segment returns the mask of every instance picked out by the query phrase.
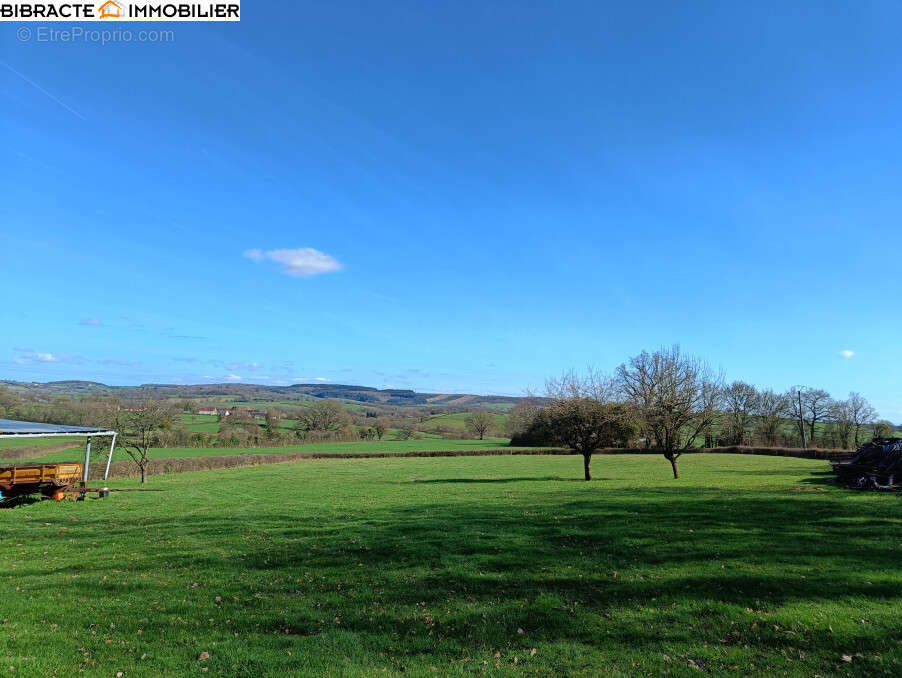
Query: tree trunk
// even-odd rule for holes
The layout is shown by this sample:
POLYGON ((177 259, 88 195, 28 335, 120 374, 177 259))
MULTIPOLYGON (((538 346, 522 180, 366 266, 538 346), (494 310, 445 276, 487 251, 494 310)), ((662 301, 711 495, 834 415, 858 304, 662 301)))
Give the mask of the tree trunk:
POLYGON ((588 481, 592 480, 590 467, 591 457, 591 453, 587 454, 584 454, 584 468, 585 480, 588 481))
POLYGON ((147 469, 145 465, 140 466, 141 472, 141 482, 142 484, 146 484, 147 480, 147 469))
POLYGON ((677 457, 672 455, 666 457, 671 462, 674 478, 675 479, 679 479, 679 472, 678 468, 677 457))

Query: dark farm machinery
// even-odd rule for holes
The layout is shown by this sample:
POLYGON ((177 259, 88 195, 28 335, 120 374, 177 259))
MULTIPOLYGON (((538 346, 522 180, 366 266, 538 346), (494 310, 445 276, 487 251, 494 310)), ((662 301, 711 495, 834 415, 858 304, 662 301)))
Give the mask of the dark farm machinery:
POLYGON ((865 490, 902 491, 902 438, 879 438, 864 444, 853 454, 845 458, 831 462, 838 483, 850 489, 865 490))

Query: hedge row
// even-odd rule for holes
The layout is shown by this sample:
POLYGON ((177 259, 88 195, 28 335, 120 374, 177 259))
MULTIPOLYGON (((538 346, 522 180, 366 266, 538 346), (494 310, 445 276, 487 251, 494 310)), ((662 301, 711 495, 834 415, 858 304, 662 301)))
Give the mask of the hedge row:
MULTIPOLYGON (((251 454, 180 458, 163 458, 150 460, 148 467, 149 475, 245 467, 304 460, 327 459, 411 458, 541 455, 570 455, 575 453, 568 449, 531 449, 499 448, 482 450, 410 452, 398 453, 311 453, 251 454)), ((748 454, 816 459, 829 459, 849 454, 847 450, 741 447, 704 448, 686 451, 692 453, 748 454)), ((138 466, 130 461, 119 461, 111 464, 110 477, 117 478, 140 477, 138 466)), ((597 450, 596 454, 661 454, 658 450, 618 448, 597 450)), ((103 478, 103 464, 92 464, 90 475, 92 479, 103 478)))
MULTIPOLYGON (((712 454, 744 454, 768 456, 776 456, 813 459, 832 459, 853 454, 851 451, 842 449, 816 448, 803 449, 799 448, 766 447, 725 446, 713 448, 699 448, 686 450, 685 454, 695 454, 699 453, 712 454)), ((661 450, 647 449, 613 448, 597 450, 597 454, 661 454, 661 450)))

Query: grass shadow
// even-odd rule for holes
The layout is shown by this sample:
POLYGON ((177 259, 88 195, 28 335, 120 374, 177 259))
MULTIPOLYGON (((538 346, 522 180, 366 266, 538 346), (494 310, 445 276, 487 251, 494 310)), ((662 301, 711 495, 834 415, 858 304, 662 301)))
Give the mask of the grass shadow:
MULTIPOLYGON (((585 483, 586 481, 580 478, 566 478, 559 476, 535 476, 531 477, 480 478, 450 478, 420 479, 408 481, 408 484, 456 484, 460 483, 467 484, 497 484, 521 482, 542 482, 547 481, 570 482, 580 482, 585 483)), ((602 478, 597 478, 593 480, 605 480, 602 478)))

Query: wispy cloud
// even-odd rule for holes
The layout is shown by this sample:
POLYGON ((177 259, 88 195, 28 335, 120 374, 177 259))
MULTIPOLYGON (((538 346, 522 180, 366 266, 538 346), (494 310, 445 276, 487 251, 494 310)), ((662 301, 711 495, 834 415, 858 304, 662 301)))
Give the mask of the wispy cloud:
POLYGON ((49 363, 76 362, 79 360, 78 356, 41 351, 23 347, 17 347, 14 349, 21 354, 14 360, 18 364, 49 363))
POLYGON ((242 377, 236 374, 229 374, 227 378, 228 380, 233 381, 238 381, 242 380, 242 377))
POLYGON ((293 277, 307 277, 341 270, 341 264, 333 257, 313 248, 300 248, 296 249, 275 249, 271 250, 249 249, 244 252, 243 256, 257 263, 265 261, 273 261, 280 265, 280 270, 283 274, 293 277))
POLYGON ((101 320, 95 317, 87 317, 89 318, 84 318, 79 321, 79 325, 86 326, 103 326, 101 320))
POLYGON ((162 336, 166 336, 174 339, 187 340, 206 341, 210 338, 207 337, 194 335, 180 334, 176 334, 162 333, 162 336))
POLYGON ((98 361, 98 364, 108 366, 133 367, 137 367, 142 365, 141 361, 130 360, 110 359, 103 359, 98 361))
POLYGON ((225 364, 225 368, 231 371, 237 371, 241 370, 248 371, 256 371, 260 369, 261 365, 256 362, 230 362, 225 364))
POLYGON ((19 356, 16 360, 17 363, 22 364, 30 362, 59 362, 60 358, 51 353, 35 352, 35 353, 19 356))
POLYGON ((854 357, 855 353, 854 351, 849 349, 841 350, 839 355, 843 357, 845 359, 849 359, 853 357, 854 357))

